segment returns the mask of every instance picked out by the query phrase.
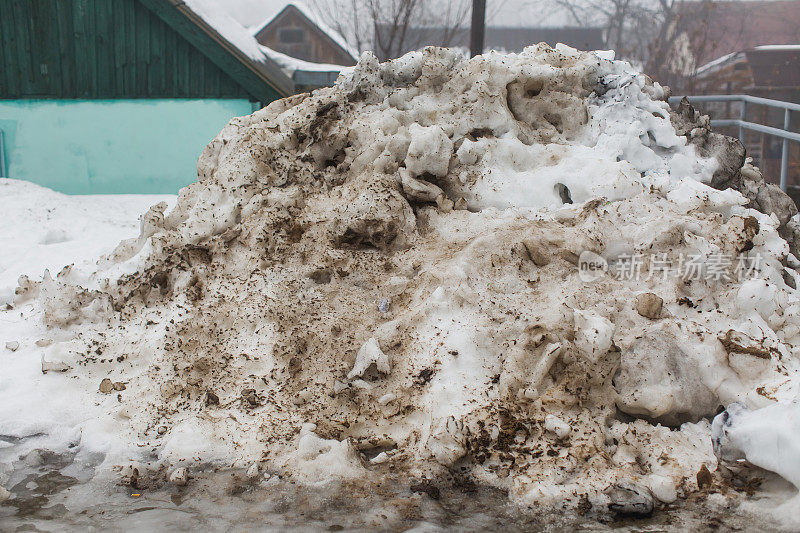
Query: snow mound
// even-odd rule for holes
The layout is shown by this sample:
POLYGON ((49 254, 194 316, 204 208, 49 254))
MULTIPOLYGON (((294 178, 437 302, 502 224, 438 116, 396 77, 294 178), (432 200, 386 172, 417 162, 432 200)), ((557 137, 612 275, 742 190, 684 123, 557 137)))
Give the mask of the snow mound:
POLYGON ((67 272, 40 285, 29 281, 18 289, 19 301, 39 293, 47 324, 72 336, 52 346, 70 376, 93 391, 104 378, 126 387, 109 395, 97 390, 98 411, 129 435, 130 448, 175 464, 214 460, 227 465, 262 461, 306 481, 372 475, 388 468, 418 476, 437 476, 456 469, 480 483, 508 489, 513 499, 545 505, 593 505, 596 512, 651 507, 697 491, 702 467, 716 471, 710 421, 721 407, 738 401, 755 410, 796 396, 800 310, 791 250, 795 210, 746 163, 739 143, 715 134, 686 104, 673 114, 665 101, 669 91, 606 55, 538 45, 516 55, 489 54, 468 60, 448 49, 430 48, 384 64, 367 54, 332 87, 275 102, 250 116, 233 119, 204 151, 198 163, 199 181, 182 190, 174 210, 157 205, 143 218, 141 237, 124 242, 80 288, 67 272), (743 277, 720 269, 720 256, 755 266, 743 277), (690 259, 697 275, 658 269, 665 261, 676 268, 690 259), (579 267, 589 251, 599 267, 588 278, 579 267), (634 266, 636 256, 646 259, 627 275, 618 267, 634 266), (630 494, 645 504, 617 501, 630 494))

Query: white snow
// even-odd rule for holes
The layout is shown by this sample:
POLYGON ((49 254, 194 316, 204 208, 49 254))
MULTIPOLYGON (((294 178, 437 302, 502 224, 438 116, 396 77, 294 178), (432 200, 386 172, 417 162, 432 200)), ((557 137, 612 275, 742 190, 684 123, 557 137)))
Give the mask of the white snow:
MULTIPOLYGON (((346 68, 340 65, 322 64, 300 60, 281 53, 262 45, 257 41, 252 33, 229 14, 230 8, 217 0, 186 0, 186 6, 199 16, 225 39, 254 61, 263 62, 267 58, 278 64, 289 77, 297 70, 316 72, 339 72, 346 68)), ((345 48, 346 51, 350 52, 350 48, 345 48)))
POLYGON ((738 403, 728 406, 726 412, 717 416, 713 423, 713 435, 716 452, 722 457, 733 460, 743 458, 755 465, 777 473, 800 489, 800 400, 791 402, 779 402, 760 409, 751 410, 743 404, 738 403))
POLYGON ((155 203, 165 201, 172 205, 177 198, 173 195, 114 195, 70 196, 57 193, 29 182, 0 178, 0 200, 3 206, 4 218, 0 235, 0 294, 0 305, 11 304, 19 276, 24 274, 37 279, 47 268, 54 277, 63 267, 74 263, 76 269, 89 273, 96 268, 96 262, 100 256, 113 250, 120 240, 137 236, 140 229, 139 216, 155 203))
POLYGON ((337 479, 350 479, 363 477, 364 471, 357 452, 348 441, 338 441, 334 439, 323 439, 315 434, 316 424, 307 423, 302 426, 295 450, 286 455, 286 464, 300 475, 300 479, 311 484, 324 484, 337 479))
POLYGON ((593 361, 606 354, 611 347, 614 329, 614 325, 607 319, 590 312, 575 310, 574 314, 575 334, 575 344, 577 348, 593 361))
POLYGON ((732 53, 726 54, 720 57, 702 65, 697 68, 695 74, 704 74, 708 72, 712 72, 719 66, 723 65, 733 58, 740 57, 745 57, 741 52, 734 52, 732 53))
POLYGON ((775 44, 771 45, 761 45, 754 48, 756 50, 790 50, 788 51, 800 50, 800 44, 775 44))
MULTIPOLYGON (((71 264, 71 276, 88 284, 100 257, 114 250, 121 240, 135 237, 141 231, 139 217, 152 205, 163 201, 173 206, 177 197, 170 195, 117 195, 67 196, 28 182, 0 178, 0 201, 5 216, 0 233, 0 307, 14 302, 14 292, 20 274, 38 280, 47 268, 54 275, 71 264)), ((71 443, 82 442, 82 452, 125 450, 124 456, 128 456, 127 438, 115 422, 116 409, 111 417, 94 400, 100 380, 90 389, 82 388, 70 380, 62 381, 57 376, 60 370, 70 366, 64 360, 66 353, 63 346, 52 342, 63 337, 32 318, 34 314, 31 301, 0 313, 0 343, 7 347, 0 354, 0 434, 26 439, 16 452, 24 454, 33 449, 65 450, 71 443)), ((2 471, 0 467, 0 486, 4 482, 2 471)))
POLYGON ((390 373, 390 366, 388 357, 380 348, 375 338, 371 337, 361 348, 357 353, 355 362, 353 368, 348 374, 348 379, 363 376, 370 366, 375 365, 376 370, 384 375, 390 373))

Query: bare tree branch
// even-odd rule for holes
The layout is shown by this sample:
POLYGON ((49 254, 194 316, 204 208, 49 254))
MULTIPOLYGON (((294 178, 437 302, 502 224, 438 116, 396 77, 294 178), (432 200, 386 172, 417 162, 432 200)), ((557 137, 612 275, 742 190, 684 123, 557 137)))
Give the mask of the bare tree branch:
POLYGON ((372 50, 381 58, 396 57, 407 50, 416 48, 422 44, 415 42, 420 32, 410 31, 422 28, 435 28, 438 33, 436 40, 443 45, 450 44, 454 36, 464 25, 470 12, 470 0, 314 0, 314 8, 324 21, 344 36, 348 42, 360 51, 372 50))

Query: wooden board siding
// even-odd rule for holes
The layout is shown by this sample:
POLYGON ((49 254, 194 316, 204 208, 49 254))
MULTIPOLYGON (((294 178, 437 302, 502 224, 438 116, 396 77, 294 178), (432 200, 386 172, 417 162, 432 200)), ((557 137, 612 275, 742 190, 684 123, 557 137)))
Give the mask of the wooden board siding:
POLYGON ((137 0, 0 0, 0 99, 56 98, 61 99, 178 98, 241 98, 260 99, 264 96, 250 94, 198 49, 137 0))
POLYGON ((348 66, 352 66, 356 63, 352 56, 308 19, 302 12, 290 4, 271 21, 254 35, 260 44, 295 58, 311 62, 348 66), (287 42, 280 37, 283 30, 299 30, 302 39, 296 42, 287 42))

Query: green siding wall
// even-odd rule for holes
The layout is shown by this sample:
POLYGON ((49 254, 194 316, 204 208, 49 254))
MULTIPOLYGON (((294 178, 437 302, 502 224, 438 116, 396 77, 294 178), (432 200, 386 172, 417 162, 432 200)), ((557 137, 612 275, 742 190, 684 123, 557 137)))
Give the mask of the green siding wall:
POLYGON ((0 129, 4 130, 8 178, 27 180, 69 194, 150 193, 176 193, 178 189, 196 180, 196 161, 205 146, 232 117, 252 113, 252 104, 246 99, 200 100, 38 100, 0 101, 0 129))
POLYGON ((256 99, 204 55, 137 0, 0 0, 0 99, 39 98, 247 98, 256 99))

